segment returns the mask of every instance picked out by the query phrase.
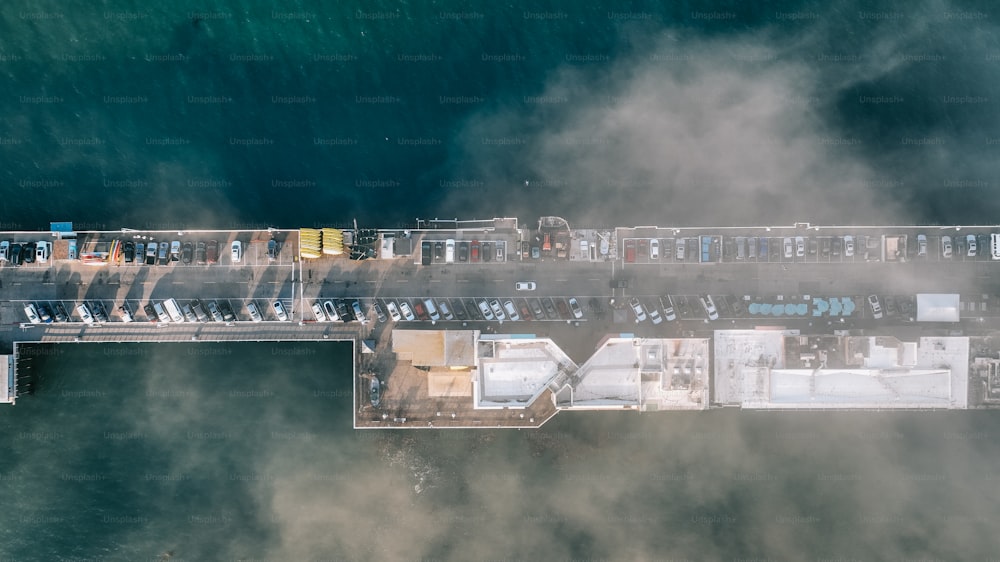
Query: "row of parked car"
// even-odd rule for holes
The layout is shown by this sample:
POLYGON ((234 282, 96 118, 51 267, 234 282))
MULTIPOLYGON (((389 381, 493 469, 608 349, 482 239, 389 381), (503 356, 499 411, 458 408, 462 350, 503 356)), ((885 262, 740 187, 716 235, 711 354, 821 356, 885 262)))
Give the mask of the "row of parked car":
MULTIPOLYGON (((239 320, 227 300, 211 301, 204 303, 197 299, 186 301, 182 304, 171 298, 166 300, 149 301, 143 308, 146 319, 151 322, 173 323, 192 322, 233 322, 239 320)), ((73 320, 61 302, 47 303, 25 303, 24 310, 28 321, 35 324, 69 322, 73 320)), ((81 303, 75 306, 74 310, 79 320, 87 324, 110 322, 111 319, 103 303, 95 300, 81 303)), ((136 320, 135 312, 127 301, 115 309, 119 320, 126 323, 136 320)), ((253 300, 246 304, 247 317, 254 322, 264 321, 264 312, 253 300)), ((281 301, 273 301, 269 306, 275 318, 280 321, 288 321, 289 317, 281 301)))
MULTIPOLYGON (((492 298, 465 299, 451 298, 398 299, 382 299, 373 303, 372 310, 381 323, 390 319, 395 322, 408 321, 449 321, 484 320, 488 321, 555 320, 583 319, 584 310, 576 298, 568 299, 545 297, 528 299, 492 298)), ((363 304, 354 299, 349 310, 344 301, 327 300, 314 303, 312 308, 317 321, 359 321, 367 324, 368 318, 363 311, 363 304)))
MULTIPOLYGON (((152 265, 156 264, 165 265, 175 262, 186 264, 194 263, 201 265, 217 263, 219 258, 219 242, 215 240, 190 242, 173 241, 169 243, 164 241, 135 242, 127 239, 122 245, 122 250, 125 263, 137 262, 152 265)), ((237 264, 242 261, 243 250, 241 241, 233 241, 230 247, 230 252, 232 263, 237 264)))
POLYGON ((457 262, 491 262, 494 258, 498 262, 505 261, 506 243, 502 241, 482 241, 474 240, 456 242, 453 238, 442 241, 423 240, 421 244, 421 265, 430 265, 434 262, 452 263, 457 262))
POLYGON ((13 266, 19 266, 25 263, 32 263, 36 262, 43 263, 48 262, 51 256, 52 250, 52 242, 48 241, 28 242, 14 242, 6 240, 0 242, 0 262, 6 262, 13 266))
MULTIPOLYGON (((650 261, 666 260, 711 262, 720 261, 771 261, 809 257, 836 258, 859 258, 869 261, 881 260, 883 235, 846 235, 777 237, 735 236, 703 236, 695 238, 624 239, 624 262, 633 264, 639 255, 650 261)), ((953 245, 958 247, 957 253, 971 258, 988 255, 993 259, 1000 260, 1000 234, 970 234, 953 237, 946 235, 940 236, 940 257, 953 258, 953 245)), ((923 258, 928 256, 928 237, 925 233, 914 236, 886 235, 886 258, 892 260, 907 257, 923 258)))

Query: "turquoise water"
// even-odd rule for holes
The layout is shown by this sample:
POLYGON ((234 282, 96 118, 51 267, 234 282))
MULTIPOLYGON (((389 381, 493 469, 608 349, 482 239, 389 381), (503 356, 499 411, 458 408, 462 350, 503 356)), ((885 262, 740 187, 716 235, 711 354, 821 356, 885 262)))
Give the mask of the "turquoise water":
POLYGON ((415 218, 510 215, 531 219, 540 212, 564 215, 576 224, 664 224, 907 221, 992 222, 994 178, 998 48, 992 33, 995 8, 989 1, 946 4, 855 3, 829 8, 821 2, 618 4, 608 3, 374 2, 356 3, 172 2, 164 6, 116 0, 101 3, 13 2, 0 7, 0 69, 6 85, 0 104, 0 208, 8 228, 38 228, 61 218, 96 228, 345 224, 354 218, 373 226, 408 224, 415 218))

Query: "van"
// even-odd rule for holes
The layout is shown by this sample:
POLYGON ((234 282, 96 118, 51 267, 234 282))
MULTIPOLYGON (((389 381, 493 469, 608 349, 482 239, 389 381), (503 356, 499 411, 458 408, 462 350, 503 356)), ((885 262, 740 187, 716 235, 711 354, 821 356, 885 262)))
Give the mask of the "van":
POLYGON ((447 239, 445 246, 445 263, 454 263, 455 259, 455 239, 447 239))
POLYGON ((172 322, 179 323, 184 322, 184 317, 176 300, 172 298, 163 301, 163 307, 172 322))
POLYGON ((1000 234, 994 233, 990 236, 991 241, 990 245, 991 247, 991 256, 993 260, 1000 260, 1000 234))
POLYGON ((424 303, 427 313, 430 317, 432 321, 440 320, 440 315, 432 299, 429 298, 424 300, 424 303))

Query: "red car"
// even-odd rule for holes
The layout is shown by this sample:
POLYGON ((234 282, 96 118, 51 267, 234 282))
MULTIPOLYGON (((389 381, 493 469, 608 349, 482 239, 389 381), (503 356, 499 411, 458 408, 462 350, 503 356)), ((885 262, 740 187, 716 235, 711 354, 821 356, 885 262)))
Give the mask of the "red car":
POLYGON ((636 244, 634 239, 626 239, 625 242, 625 259, 626 263, 634 263, 635 259, 636 251, 636 244))
POLYGON ((418 319, 423 320, 430 320, 430 317, 425 308, 423 304, 418 299, 414 304, 414 312, 418 319))
POLYGON ((478 262, 480 257, 480 244, 478 240, 472 240, 471 245, 471 256, 470 258, 471 262, 478 262))

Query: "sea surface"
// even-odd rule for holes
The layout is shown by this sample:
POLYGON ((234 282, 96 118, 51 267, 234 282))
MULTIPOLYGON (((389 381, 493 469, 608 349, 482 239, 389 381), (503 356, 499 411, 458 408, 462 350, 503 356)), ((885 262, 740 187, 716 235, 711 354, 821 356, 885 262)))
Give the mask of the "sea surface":
MULTIPOLYGON (((997 223, 1000 12, 994 2, 521 2, 87 2, 51 0, 0 4, 0 230, 38 229, 66 219, 83 229, 360 225, 409 226, 416 219, 563 216, 575 226, 601 225, 997 223)), ((985 560, 998 556, 1000 429, 996 413, 843 413, 561 414, 539 431, 352 431, 350 347, 340 344, 194 344, 42 346, 32 353, 37 392, 12 407, 0 407, 0 560, 985 560)))

